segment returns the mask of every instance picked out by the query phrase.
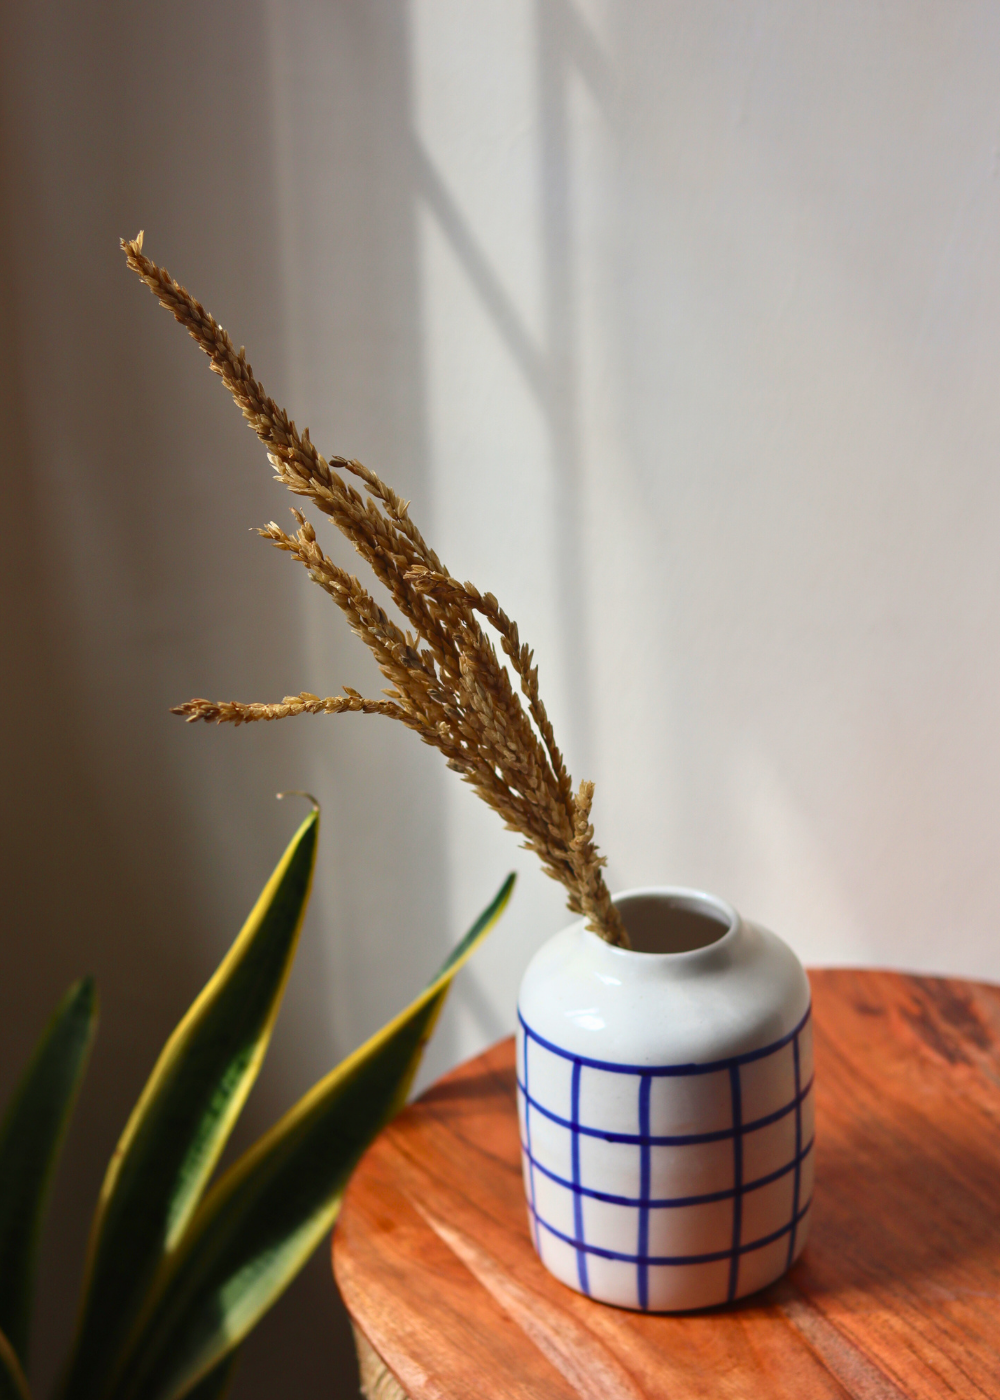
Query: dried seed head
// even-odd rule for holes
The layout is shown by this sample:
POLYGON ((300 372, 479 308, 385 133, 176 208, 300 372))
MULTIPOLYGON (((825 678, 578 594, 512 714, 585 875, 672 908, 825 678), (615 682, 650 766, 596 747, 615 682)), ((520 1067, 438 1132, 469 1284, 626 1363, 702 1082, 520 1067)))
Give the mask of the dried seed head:
POLYGON ((533 654, 495 598, 451 577, 409 517, 408 505, 370 469, 351 458, 325 458, 257 382, 242 346, 236 351, 226 331, 170 274, 145 257, 142 234, 122 244, 128 264, 199 345, 265 448, 277 480, 333 521, 385 588, 413 632, 398 627, 357 579, 324 555, 312 523, 295 507, 296 534, 290 535, 273 521, 257 532, 302 565, 344 614, 350 628, 368 647, 389 685, 382 700, 368 699, 346 685, 343 694, 324 698, 305 691, 274 704, 190 700, 172 711, 190 721, 243 724, 303 714, 376 713, 401 722, 442 753, 449 768, 461 775, 540 859, 545 872, 565 887, 568 907, 611 943, 628 946, 627 936, 606 885, 590 819, 594 786, 584 781, 575 794, 539 691, 533 654), (479 619, 491 626, 517 678, 519 697, 479 619), (344 473, 363 483, 363 493, 345 479, 344 473))

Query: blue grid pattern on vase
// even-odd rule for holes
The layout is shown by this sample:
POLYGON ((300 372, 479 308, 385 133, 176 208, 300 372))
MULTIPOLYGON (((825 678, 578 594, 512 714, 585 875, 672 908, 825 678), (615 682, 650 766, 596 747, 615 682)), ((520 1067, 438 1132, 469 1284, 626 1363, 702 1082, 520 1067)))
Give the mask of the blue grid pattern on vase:
MULTIPOLYGON (((726 1263, 726 1299, 732 1301, 740 1291, 742 1261, 779 1243, 785 1268, 790 1266, 812 1198, 804 1192, 806 1168, 813 1150, 810 1007, 792 1031, 766 1046, 733 1057, 700 1064, 652 1066, 628 1065, 575 1055, 537 1034, 518 1010, 518 1093, 528 1206, 536 1249, 543 1258, 543 1239, 560 1242, 573 1250, 579 1291, 591 1295, 591 1261, 610 1260, 633 1268, 637 1306, 650 1308, 650 1270, 726 1263), (654 1132, 654 1106, 657 1084, 670 1080, 675 1094, 712 1075, 718 1091, 708 1109, 710 1126, 699 1132, 654 1132), (583 1110, 588 1079, 615 1075, 615 1125, 596 1126, 583 1110), (714 1231, 726 1237, 708 1241, 716 1247, 665 1252, 657 1248, 657 1237, 704 1239, 714 1231), (565 1110, 541 1101, 533 1083, 541 1071, 550 1092, 555 1081, 565 1110), (604 1191, 592 1183, 632 1174, 635 1191, 604 1191), (673 1189, 689 1168, 701 1190, 657 1192, 657 1178, 673 1189), (606 1237, 621 1234, 625 1222, 635 1250, 610 1247, 606 1237), (685 1148, 708 1146, 710 1155, 685 1162, 685 1148), (758 1109, 779 1091, 782 1102, 762 1113, 758 1109), (767 1189, 778 1183, 774 1199, 762 1205, 767 1189), (746 1239, 748 1218, 760 1227, 746 1239)), ((770 1267, 770 1278, 784 1271, 770 1267)))

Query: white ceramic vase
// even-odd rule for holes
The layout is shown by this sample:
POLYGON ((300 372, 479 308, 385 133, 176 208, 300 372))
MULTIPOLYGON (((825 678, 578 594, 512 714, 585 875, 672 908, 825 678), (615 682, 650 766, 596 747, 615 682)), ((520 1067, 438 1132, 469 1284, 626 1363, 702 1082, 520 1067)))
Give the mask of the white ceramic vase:
POLYGON ((615 899, 634 947, 629 951, 611 946, 577 922, 547 942, 530 963, 520 988, 517 1048, 518 1094, 525 1185, 533 1240, 543 1264, 563 1283, 596 1299, 634 1309, 669 1311, 711 1307, 752 1293, 783 1275, 806 1244, 813 1176, 812 1044, 809 982, 795 954, 776 935, 742 920, 729 904, 698 892, 669 887, 629 891, 615 899))

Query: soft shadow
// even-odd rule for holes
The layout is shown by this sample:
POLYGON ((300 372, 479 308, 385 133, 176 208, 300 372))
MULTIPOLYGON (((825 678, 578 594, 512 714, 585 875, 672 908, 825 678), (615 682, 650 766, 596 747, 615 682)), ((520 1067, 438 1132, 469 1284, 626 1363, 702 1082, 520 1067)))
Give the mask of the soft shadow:
POLYGON ((502 1103, 504 1112, 508 1111, 508 1105, 513 1104, 516 1088, 513 1066, 507 1068, 454 1078, 450 1077, 431 1086, 417 1101, 419 1105, 431 1108, 447 1104, 449 1117, 468 1114, 479 1115, 483 1113, 486 1104, 492 1100, 502 1103))
MULTIPOLYGON (((349 755, 364 749, 348 729, 186 730, 166 709, 194 693, 268 697, 318 680, 306 673, 298 626, 305 581, 246 532, 279 509, 265 460, 199 355, 123 266, 116 239, 145 225, 148 251, 191 284, 248 345, 279 398, 282 306, 261 5, 204 7, 187 1, 172 8, 168 44, 158 15, 107 1, 84 8, 43 0, 7 11, 2 66, 0 305, 7 536, 1 556, 8 711, 0 740, 6 788, 0 856, 8 933, 0 966, 0 1103, 67 982, 87 970, 97 973, 104 1008, 101 1032, 56 1186, 43 1260, 33 1380, 45 1394, 70 1338, 88 1225, 109 1155, 161 1046, 239 927, 298 816, 271 798, 276 788, 313 787, 314 754, 324 743, 349 755)), ((344 199, 344 182, 331 174, 331 195, 354 216, 335 240, 326 227, 316 264, 335 262, 369 321, 385 320, 390 347, 381 366, 366 365, 367 400, 335 372, 338 411, 350 400, 370 425, 395 420, 396 443, 422 442, 412 185, 385 167, 405 150, 407 37, 399 11, 334 7, 341 26, 321 57, 347 69, 351 122, 326 122, 345 143, 339 159, 373 195, 367 204, 344 199), (373 111, 384 118, 375 150, 365 147, 373 111)), ((440 812, 417 779, 395 784, 347 761, 319 791, 328 812, 322 860, 336 845, 335 797, 356 841, 334 896, 358 946, 383 890, 410 919, 386 919, 386 966, 413 924, 444 939, 440 812), (385 876, 385 850, 400 849, 384 813, 394 792, 397 829, 418 830, 426 887, 416 899, 402 875, 385 876)), ((345 1319, 323 1250, 251 1341, 233 1396, 354 1396, 357 1382, 345 1319)), ((272 1053, 236 1139, 251 1140, 331 1065, 334 1035, 326 960, 314 927, 307 928, 272 1053)), ((379 968, 337 968, 348 1008, 386 980, 379 968)), ((356 336, 340 314, 343 361, 357 361, 356 336)), ((434 964, 436 954, 413 937, 411 956, 434 964)), ((319 72, 312 96, 332 85, 319 72)))

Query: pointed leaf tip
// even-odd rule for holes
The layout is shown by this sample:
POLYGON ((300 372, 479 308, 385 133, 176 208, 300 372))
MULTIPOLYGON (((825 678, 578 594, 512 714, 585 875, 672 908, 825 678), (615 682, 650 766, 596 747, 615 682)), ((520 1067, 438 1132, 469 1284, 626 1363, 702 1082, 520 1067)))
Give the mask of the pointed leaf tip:
POLYGON ((316 797, 304 790, 287 790, 275 794, 277 800, 282 800, 291 797, 297 796, 305 798, 312 804, 312 808, 315 813, 321 813, 321 805, 316 797))
POLYGON ((114 1391, 115 1400, 177 1400, 197 1377, 207 1375, 232 1346, 239 1342, 294 1278, 336 1218, 345 1185, 358 1158, 378 1131, 402 1107, 454 975, 504 911, 515 881, 512 875, 417 999, 317 1084, 210 1188, 194 1215, 179 1249, 167 1262, 134 1335, 130 1355, 114 1391))
POLYGON ((226 957, 167 1042, 122 1135, 106 1175, 92 1229, 83 1305, 63 1400, 105 1400, 130 1331, 146 1301, 156 1275, 179 1244, 262 1063, 293 960, 311 888, 320 819, 315 809, 304 818, 226 957))

